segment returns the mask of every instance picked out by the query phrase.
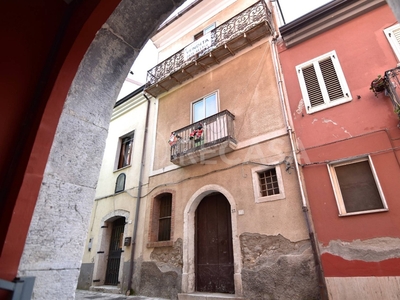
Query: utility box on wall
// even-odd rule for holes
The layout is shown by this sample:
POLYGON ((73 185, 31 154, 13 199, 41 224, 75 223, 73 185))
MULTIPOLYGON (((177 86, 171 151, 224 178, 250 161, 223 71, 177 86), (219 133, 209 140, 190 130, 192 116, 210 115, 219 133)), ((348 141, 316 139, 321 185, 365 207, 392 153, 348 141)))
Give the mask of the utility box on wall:
POLYGON ((131 239, 133 238, 129 237, 125 237, 124 242, 124 246, 130 246, 131 244, 131 239))

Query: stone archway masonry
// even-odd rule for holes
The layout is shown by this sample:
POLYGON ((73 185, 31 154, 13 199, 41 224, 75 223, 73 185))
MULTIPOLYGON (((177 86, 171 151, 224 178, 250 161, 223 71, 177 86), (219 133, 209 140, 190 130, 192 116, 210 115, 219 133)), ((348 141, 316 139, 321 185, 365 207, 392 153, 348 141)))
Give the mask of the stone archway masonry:
POLYGON ((133 1, 123 0, 95 36, 82 61, 68 93, 56 132, 44 174, 43 179, 18 272, 18 276, 35 276, 36 280, 32 299, 74 299, 84 245, 89 223, 90 214, 107 135, 110 118, 115 101, 123 82, 140 50, 159 25, 184 0, 133 1))

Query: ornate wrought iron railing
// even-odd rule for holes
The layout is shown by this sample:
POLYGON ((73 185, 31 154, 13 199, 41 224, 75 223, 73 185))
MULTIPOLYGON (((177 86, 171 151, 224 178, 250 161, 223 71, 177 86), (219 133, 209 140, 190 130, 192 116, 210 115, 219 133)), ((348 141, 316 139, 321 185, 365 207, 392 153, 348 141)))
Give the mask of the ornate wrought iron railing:
POLYGON ((399 116, 400 118, 400 67, 399 67, 392 69, 385 72, 386 90, 392 102, 394 109, 394 110, 399 116))
POLYGON ((229 41, 244 33, 250 29, 263 22, 267 22, 271 27, 272 21, 271 13, 268 9, 263 1, 259 1, 242 12, 222 24, 211 31, 211 46, 191 57, 185 60, 184 55, 184 49, 181 50, 157 65, 148 71, 147 74, 146 87, 157 83, 168 76, 172 73, 195 61, 200 57, 209 53, 214 49, 225 44, 229 41))
POLYGON ((175 137, 171 144, 171 161, 189 153, 215 145, 220 144, 225 141, 229 141, 236 143, 234 136, 234 128, 233 123, 235 116, 227 110, 221 112, 192 124, 178 130, 173 133, 175 137))

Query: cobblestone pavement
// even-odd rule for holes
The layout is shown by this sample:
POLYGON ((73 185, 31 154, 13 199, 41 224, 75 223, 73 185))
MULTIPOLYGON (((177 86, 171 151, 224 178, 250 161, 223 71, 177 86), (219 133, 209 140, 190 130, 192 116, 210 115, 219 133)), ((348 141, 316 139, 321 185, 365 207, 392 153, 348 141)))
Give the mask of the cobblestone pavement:
POLYGON ((104 300, 128 300, 132 299, 141 300, 167 300, 163 298, 153 298, 141 296, 126 296, 122 294, 103 293, 99 292, 90 291, 84 290, 76 290, 75 299, 76 300, 97 300, 95 299, 104 300))

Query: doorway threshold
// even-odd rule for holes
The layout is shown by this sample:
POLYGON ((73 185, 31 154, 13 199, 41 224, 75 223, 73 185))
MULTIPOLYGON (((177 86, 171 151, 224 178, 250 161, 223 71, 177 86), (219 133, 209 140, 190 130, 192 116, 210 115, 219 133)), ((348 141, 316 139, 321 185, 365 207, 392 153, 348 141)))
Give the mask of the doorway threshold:
POLYGON ((245 298, 237 296, 235 294, 215 293, 195 292, 191 293, 182 293, 178 294, 178 299, 181 300, 244 300, 245 298))
POLYGON ((89 289, 89 291, 101 292, 102 293, 121 294, 121 291, 119 287, 118 286, 108 285, 103 285, 99 286, 91 286, 89 289))

